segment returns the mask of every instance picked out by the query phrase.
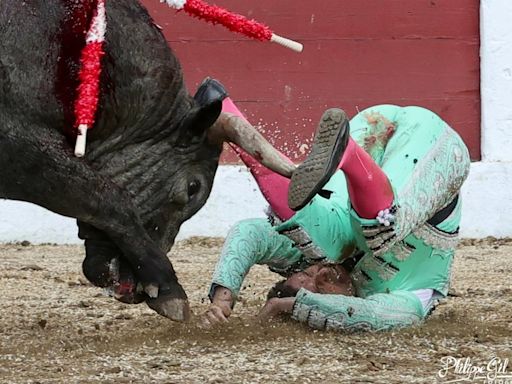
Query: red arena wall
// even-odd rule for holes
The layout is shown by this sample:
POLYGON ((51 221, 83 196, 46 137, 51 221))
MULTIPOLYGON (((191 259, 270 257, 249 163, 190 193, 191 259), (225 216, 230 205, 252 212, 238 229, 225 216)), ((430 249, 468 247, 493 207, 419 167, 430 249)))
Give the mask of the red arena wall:
MULTIPOLYGON (((404 105, 420 105, 435 111, 460 133, 469 147, 474 160, 480 159, 480 72, 479 49, 479 2, 471 0, 324 0, 315 2, 291 0, 216 0, 215 4, 266 23, 277 33, 304 43, 304 52, 299 54, 273 44, 259 42, 192 18, 182 12, 178 13, 155 0, 144 0, 145 4, 163 31, 181 61, 191 94, 205 76, 216 77, 227 87, 231 96, 253 124, 260 124, 262 132, 279 148, 298 162, 308 150, 316 122, 325 108, 342 107, 350 116, 371 105, 389 103, 404 105)), ((224 162, 236 162, 236 157, 229 153, 223 157, 224 162)))

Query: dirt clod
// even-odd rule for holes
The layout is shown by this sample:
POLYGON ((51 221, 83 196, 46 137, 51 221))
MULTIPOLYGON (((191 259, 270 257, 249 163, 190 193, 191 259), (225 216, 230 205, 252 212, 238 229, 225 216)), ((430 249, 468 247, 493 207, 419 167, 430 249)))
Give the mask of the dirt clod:
POLYGON ((29 264, 31 265, 27 265, 20 268, 21 271, 39 271, 43 270, 43 268, 36 264, 29 264))

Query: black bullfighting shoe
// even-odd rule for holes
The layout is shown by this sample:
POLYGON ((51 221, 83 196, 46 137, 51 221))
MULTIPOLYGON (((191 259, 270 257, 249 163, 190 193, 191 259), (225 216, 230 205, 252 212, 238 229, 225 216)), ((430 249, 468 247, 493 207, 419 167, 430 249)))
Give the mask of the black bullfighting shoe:
POLYGON ((194 97, 195 101, 201 106, 207 105, 214 101, 221 101, 228 97, 228 94, 223 85, 218 81, 214 79, 207 77, 203 81, 198 88, 194 97))
POLYGON ((292 175, 288 193, 288 203, 290 208, 296 211, 302 208, 320 191, 337 169, 343 155, 349 139, 349 122, 346 113, 340 109, 333 108, 325 111, 318 125, 314 138, 312 149, 305 161, 299 165, 292 175))

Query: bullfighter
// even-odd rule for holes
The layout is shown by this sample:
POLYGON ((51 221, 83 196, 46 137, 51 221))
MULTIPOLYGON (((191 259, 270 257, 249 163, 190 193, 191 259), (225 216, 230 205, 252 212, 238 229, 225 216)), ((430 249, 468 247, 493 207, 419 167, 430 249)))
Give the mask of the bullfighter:
MULTIPOLYGON (((432 111, 416 106, 377 105, 363 110, 349 121, 345 113, 338 109, 327 110, 320 120, 311 151, 306 160, 293 172, 291 180, 262 166, 260 162, 237 148, 237 153, 249 168, 270 206, 269 218, 247 219, 239 222, 230 230, 214 273, 209 294, 212 303, 202 319, 210 325, 228 321, 245 277, 253 264, 264 264, 286 278, 271 289, 268 300, 258 316, 265 320, 284 313, 313 328, 341 331, 386 330, 422 323, 439 299, 447 295, 461 216, 460 189, 468 174, 470 162, 468 151, 460 136, 444 121, 432 111)), ((231 99, 225 98, 224 111, 244 118, 231 99)))

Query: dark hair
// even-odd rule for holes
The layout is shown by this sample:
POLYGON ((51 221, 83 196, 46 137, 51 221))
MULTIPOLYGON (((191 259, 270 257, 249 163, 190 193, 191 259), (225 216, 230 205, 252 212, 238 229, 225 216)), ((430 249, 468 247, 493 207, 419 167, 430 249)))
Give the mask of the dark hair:
POLYGON ((295 297, 298 292, 298 289, 293 288, 287 285, 286 282, 288 280, 282 280, 275 284, 270 290, 267 295, 267 300, 270 300, 272 298, 276 298, 295 297))

